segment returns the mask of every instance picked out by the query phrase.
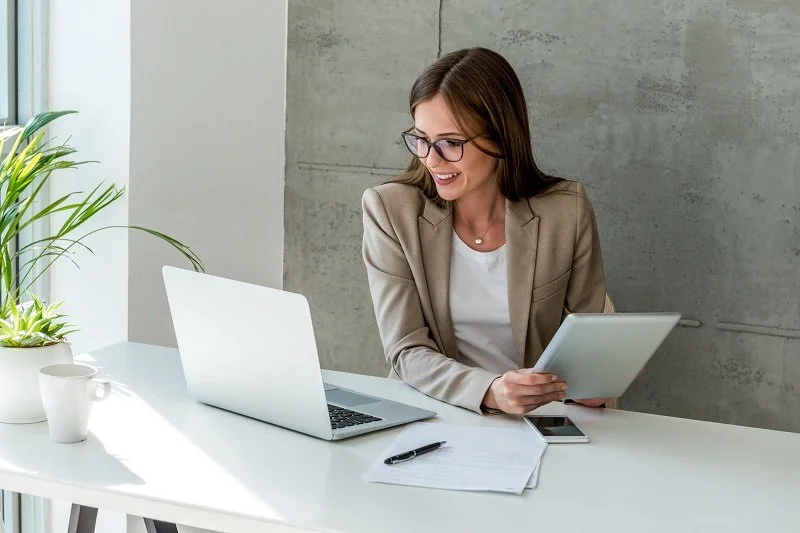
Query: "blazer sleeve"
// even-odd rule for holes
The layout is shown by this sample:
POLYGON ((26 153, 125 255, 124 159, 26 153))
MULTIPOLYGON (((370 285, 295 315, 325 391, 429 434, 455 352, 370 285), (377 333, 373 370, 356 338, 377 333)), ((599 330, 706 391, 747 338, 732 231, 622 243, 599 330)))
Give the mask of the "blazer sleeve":
MULTIPOLYGON (((565 315, 573 312, 590 313, 608 312, 604 274, 599 235, 594 212, 585 190, 582 184, 578 184, 576 194, 577 209, 576 240, 572 262, 572 272, 568 284, 565 301, 565 315)), ((613 312, 613 304, 609 311, 613 312)))
POLYGON ((492 381, 499 376, 481 368, 469 367, 440 353, 430 334, 429 328, 425 321, 418 291, 409 263, 388 216, 380 194, 373 189, 369 189, 363 194, 362 202, 364 230, 362 248, 374 309, 386 360, 399 377, 418 390, 437 399, 481 413, 481 402, 492 381))

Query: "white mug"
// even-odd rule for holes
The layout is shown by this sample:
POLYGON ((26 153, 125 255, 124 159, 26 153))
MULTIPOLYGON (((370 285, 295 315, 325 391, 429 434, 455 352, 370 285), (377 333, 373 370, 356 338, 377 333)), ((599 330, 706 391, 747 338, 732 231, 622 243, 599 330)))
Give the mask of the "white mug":
POLYGON ((40 368, 39 380, 43 403, 48 422, 50 440, 60 443, 73 443, 85 440, 88 432, 88 422, 93 402, 106 399, 110 393, 110 385, 109 381, 93 378, 97 373, 96 369, 90 366, 81 364, 59 364, 40 368))

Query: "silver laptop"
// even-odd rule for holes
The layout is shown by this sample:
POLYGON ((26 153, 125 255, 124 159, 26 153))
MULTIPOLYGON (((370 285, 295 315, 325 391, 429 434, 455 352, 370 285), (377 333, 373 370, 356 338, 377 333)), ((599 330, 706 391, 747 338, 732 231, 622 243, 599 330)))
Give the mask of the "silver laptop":
POLYGON ((171 267, 164 266, 163 275, 188 391, 198 401, 323 439, 337 440, 435 416, 433 412, 323 383, 308 302, 302 295, 171 267))

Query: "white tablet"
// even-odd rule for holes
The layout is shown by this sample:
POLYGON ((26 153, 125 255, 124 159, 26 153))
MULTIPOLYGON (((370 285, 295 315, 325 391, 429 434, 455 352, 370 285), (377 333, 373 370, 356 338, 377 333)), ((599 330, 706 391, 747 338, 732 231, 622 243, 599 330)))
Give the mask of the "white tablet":
POLYGON ((608 398, 617 398, 622 395, 680 319, 682 315, 674 313, 649 313, 583 314, 575 313, 567 316, 551 341, 533 368, 534 372, 555 373, 567 384, 565 399, 608 398))

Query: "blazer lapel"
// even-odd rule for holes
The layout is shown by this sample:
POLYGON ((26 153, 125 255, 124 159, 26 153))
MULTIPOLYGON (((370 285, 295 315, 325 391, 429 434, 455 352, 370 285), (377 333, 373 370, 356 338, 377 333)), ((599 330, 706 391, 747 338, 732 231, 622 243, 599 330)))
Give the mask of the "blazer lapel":
POLYGON ((533 213, 527 200, 523 199, 517 202, 506 201, 506 220, 505 224, 507 251, 508 296, 511 327, 520 368, 524 366, 527 333, 530 312, 537 253, 539 220, 533 213))
POLYGON ((449 291, 451 260, 451 251, 453 230, 451 213, 449 209, 437 207, 432 201, 427 200, 423 214, 418 220, 418 225, 424 269, 434 317, 436 329, 443 349, 446 355, 452 358, 457 358, 458 353, 449 306, 449 291))

